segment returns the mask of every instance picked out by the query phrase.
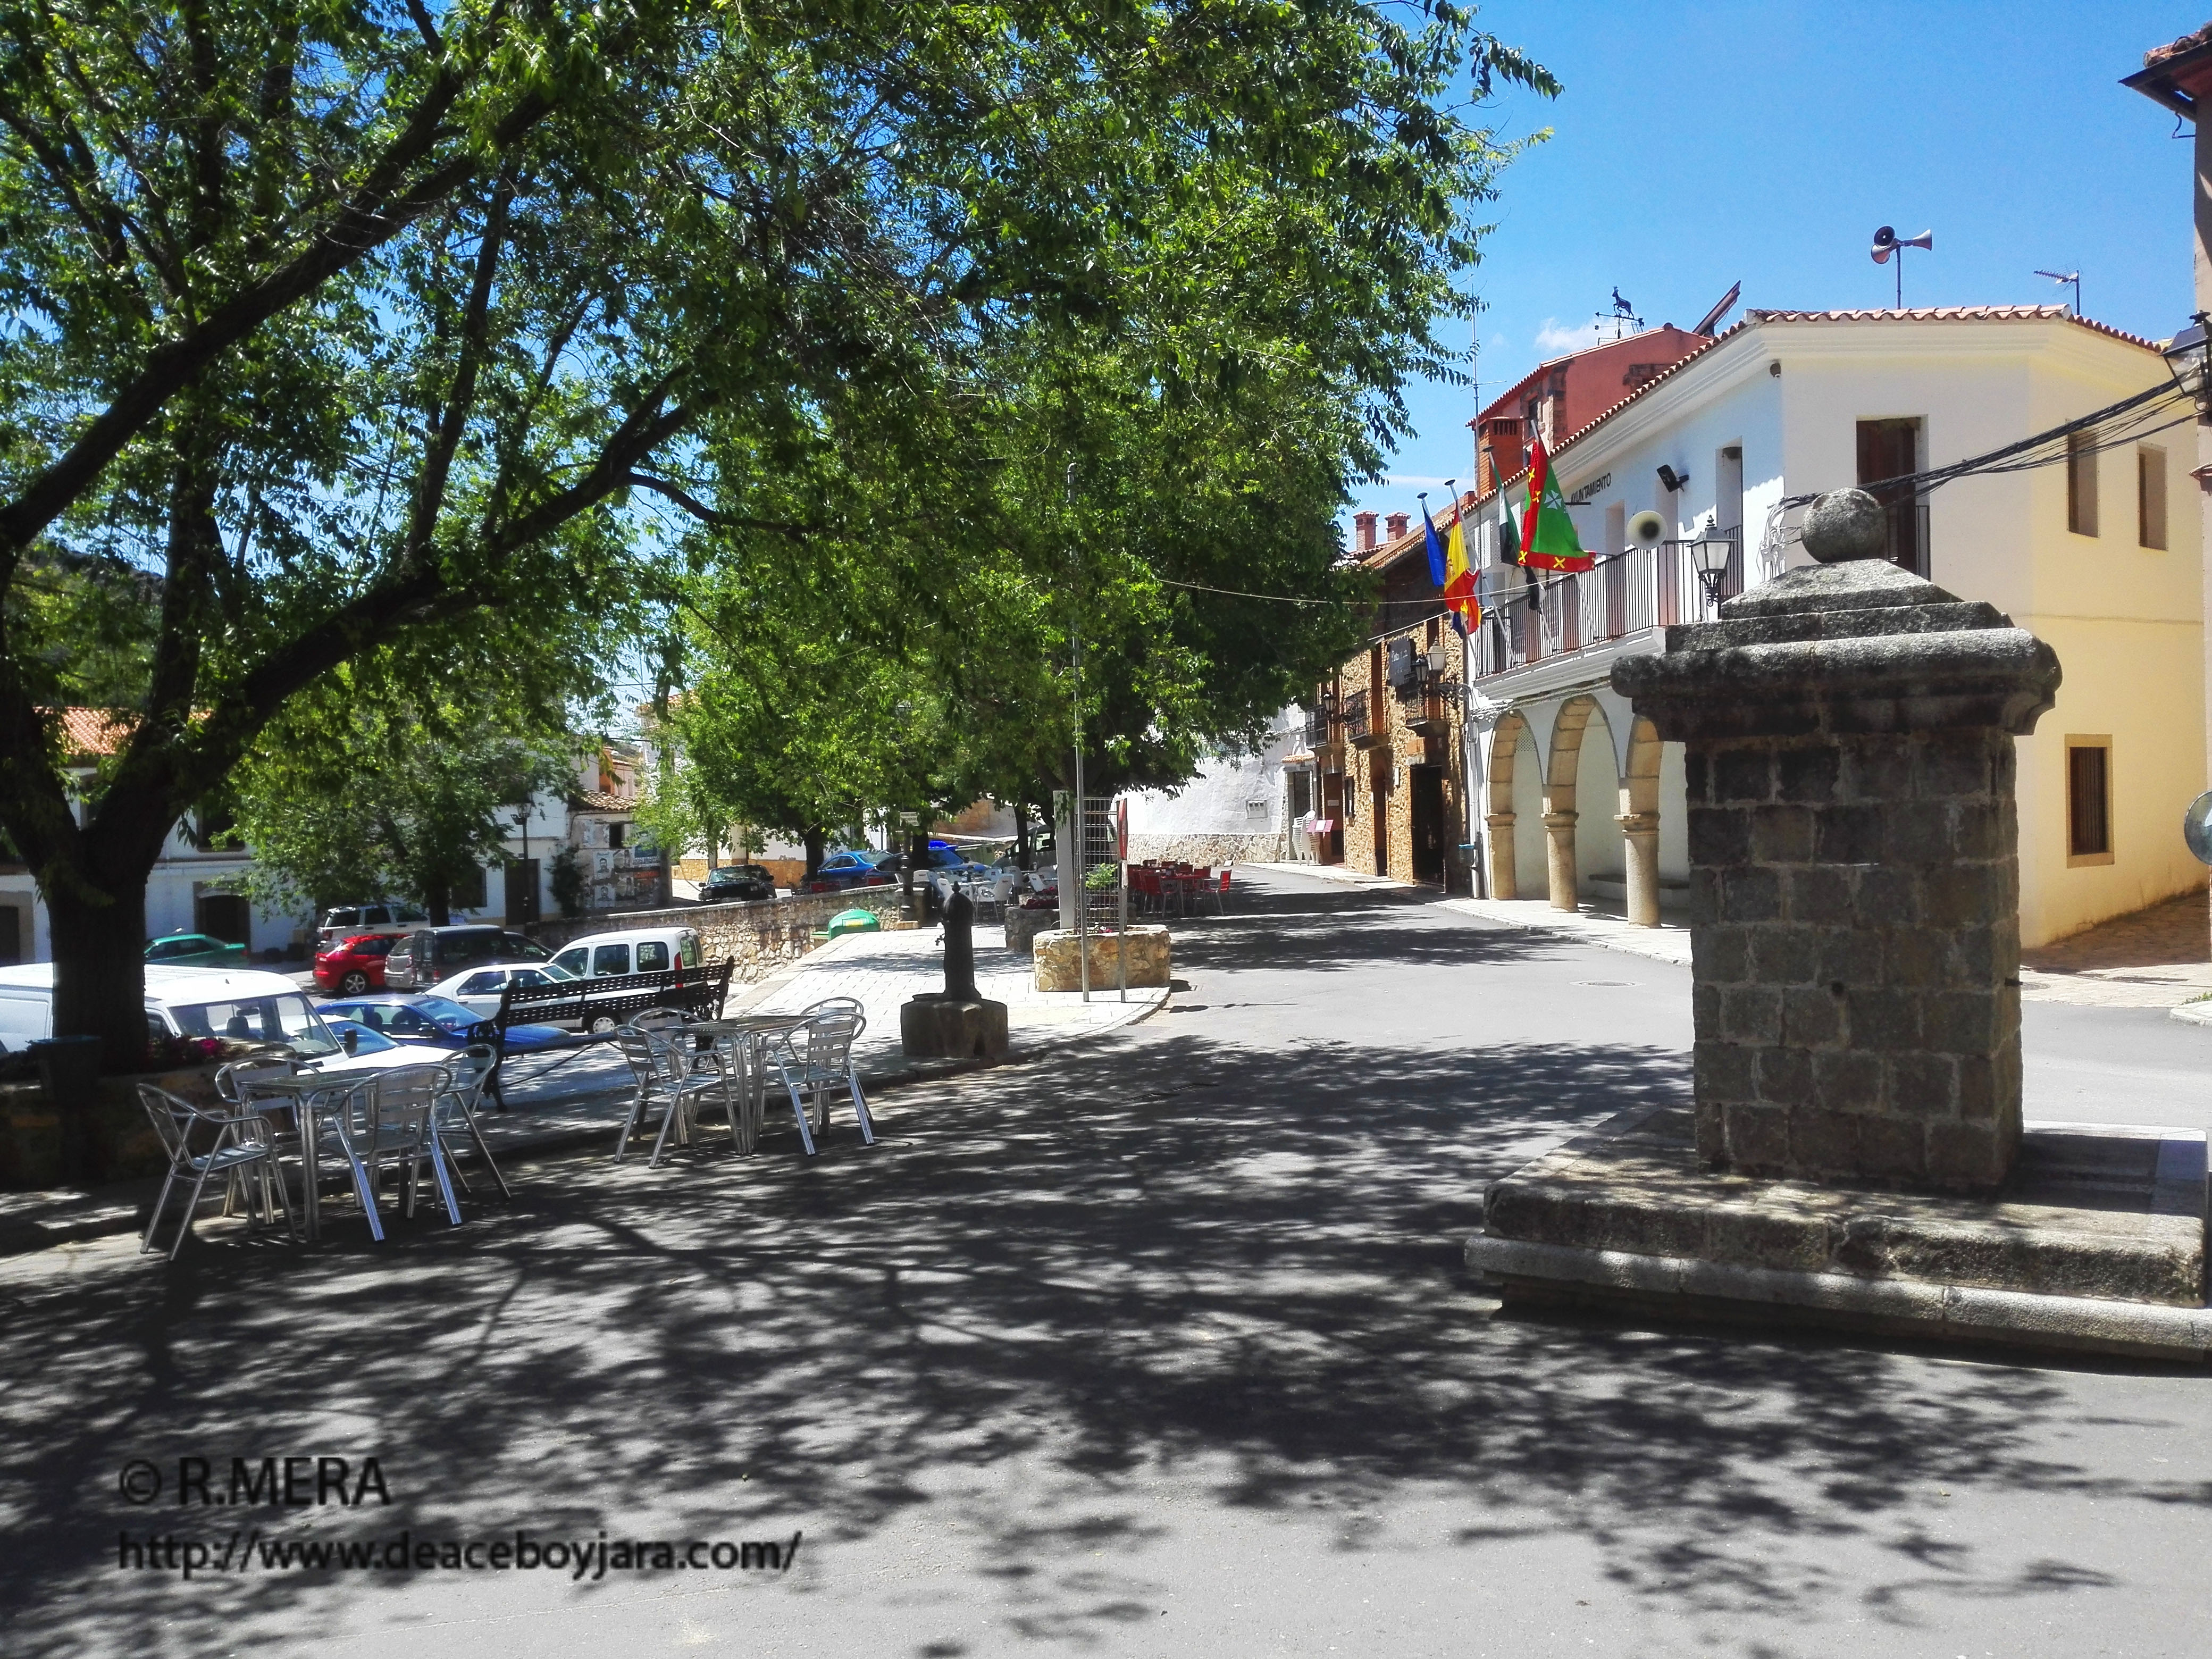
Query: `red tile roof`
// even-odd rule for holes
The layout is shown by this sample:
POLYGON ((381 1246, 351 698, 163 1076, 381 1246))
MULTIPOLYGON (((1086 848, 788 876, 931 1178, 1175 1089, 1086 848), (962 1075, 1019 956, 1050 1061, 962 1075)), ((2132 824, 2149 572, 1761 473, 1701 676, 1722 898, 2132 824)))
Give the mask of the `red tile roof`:
POLYGON ((46 712, 58 715, 68 760, 94 759, 116 754, 138 722, 135 714, 82 707, 65 707, 46 712))
POLYGON ((571 792, 572 804, 579 809, 595 811, 630 811, 635 803, 623 799, 612 793, 598 790, 577 789, 571 792))

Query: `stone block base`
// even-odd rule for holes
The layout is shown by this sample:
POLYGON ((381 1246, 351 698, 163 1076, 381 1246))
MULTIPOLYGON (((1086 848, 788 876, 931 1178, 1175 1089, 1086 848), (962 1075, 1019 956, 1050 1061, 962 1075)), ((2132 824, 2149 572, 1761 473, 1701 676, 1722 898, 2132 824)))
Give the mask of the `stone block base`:
POLYGON ((1520 1170, 1489 1191, 1483 1233, 1468 1244, 1469 1264, 1502 1279, 1513 1299, 1610 1299, 1691 1314, 1766 1319, 1818 1316, 1821 1322, 2051 1346, 2170 1352, 2212 1347, 2212 1310, 2205 1304, 2205 1143, 2201 1134, 2097 1126, 2030 1128, 2012 1176, 1994 1197, 1896 1192, 1759 1180, 1700 1167, 1686 1111, 1662 1109, 1632 1114, 1520 1170))
POLYGON ((1056 929, 1059 925, 1058 908, 1030 909, 1010 905, 1005 911, 1004 931, 1006 949, 1018 954, 1030 955, 1035 938, 1042 933, 1056 929))
POLYGON ((1006 1005, 994 1000, 955 999, 936 992, 918 996, 901 1005, 900 1020, 902 1053, 908 1057, 1002 1059, 1008 1052, 1008 1019, 1006 1005))
MULTIPOLYGON (((1127 987, 1164 988, 1170 982, 1170 943, 1168 930, 1161 926, 1131 927, 1125 934, 1093 932, 1089 935, 1089 986, 1093 993, 1115 989, 1124 938, 1128 953, 1127 987)), ((1053 930, 1038 933, 1034 943, 1035 988, 1041 992, 1081 990, 1080 934, 1072 931, 1053 930)))

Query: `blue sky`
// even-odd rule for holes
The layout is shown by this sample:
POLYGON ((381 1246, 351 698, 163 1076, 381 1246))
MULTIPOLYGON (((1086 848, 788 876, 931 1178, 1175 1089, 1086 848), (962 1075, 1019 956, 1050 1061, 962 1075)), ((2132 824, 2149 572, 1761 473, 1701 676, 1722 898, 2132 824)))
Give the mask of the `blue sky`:
MULTIPOLYGON (((1496 0, 1480 9, 1481 26, 1528 52, 1565 82, 1557 100, 1502 93, 1487 117, 1505 137, 1553 130, 1500 175, 1500 197, 1481 216, 1497 226, 1469 282, 1485 302, 1478 368, 1485 399, 1574 343, 1618 287, 1649 325, 1691 325, 1739 278, 1746 306, 1783 309, 1892 306, 1894 276, 1868 257, 1872 230, 1887 222, 1904 236, 1934 229, 1934 252, 1905 255, 1906 306, 2051 302, 2065 293, 2033 271, 2081 270, 2086 314, 2152 338, 2172 333, 2191 311, 2190 143, 2170 113, 2117 82, 2141 67, 2142 52, 2212 20, 2212 0, 1901 3, 1648 3, 1646 0, 1496 0)), ((1410 403, 1418 429, 1393 461, 1395 483, 1358 489, 1355 507, 1414 511, 1414 491, 1472 473, 1469 393, 1439 384, 1422 386, 1410 403)))

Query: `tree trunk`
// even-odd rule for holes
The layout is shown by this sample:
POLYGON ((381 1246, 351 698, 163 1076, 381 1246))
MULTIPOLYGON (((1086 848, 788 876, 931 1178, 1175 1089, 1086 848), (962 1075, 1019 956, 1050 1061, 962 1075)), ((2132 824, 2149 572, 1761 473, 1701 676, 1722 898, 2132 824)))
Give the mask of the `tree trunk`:
POLYGON ((826 853, 826 830, 811 827, 803 831, 802 839, 805 859, 805 878, 811 880, 819 871, 826 853))
POLYGON ((98 1036, 103 1042, 103 1070, 111 1073, 137 1071, 144 1066, 148 1038, 144 1000, 145 888, 149 867, 102 884, 106 891, 90 897, 75 882, 43 890, 50 920, 54 962, 53 1036, 98 1036))
POLYGON ((430 917, 431 925, 440 927, 451 925, 450 902, 451 897, 451 884, 442 877, 427 885, 423 895, 425 909, 430 917))
POLYGON ((1030 833, 1025 792, 1016 799, 1017 823, 1016 852, 1018 869, 1024 872, 1030 872, 1033 866, 1033 852, 1030 833))

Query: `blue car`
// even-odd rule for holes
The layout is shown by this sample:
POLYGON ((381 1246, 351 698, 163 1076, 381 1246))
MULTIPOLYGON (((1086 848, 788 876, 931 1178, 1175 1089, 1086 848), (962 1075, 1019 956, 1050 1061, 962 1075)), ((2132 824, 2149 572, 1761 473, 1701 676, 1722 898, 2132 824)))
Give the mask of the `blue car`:
POLYGON ((802 884, 803 890, 816 892, 842 890, 856 886, 886 884, 893 878, 878 866, 885 854, 850 851, 836 854, 826 859, 813 876, 802 884))
MULTIPOLYGON (((421 994, 387 994, 325 1003, 321 1011, 325 1018, 356 1024, 379 1037, 402 1046, 450 1051, 494 1039, 494 1024, 459 1003, 446 998, 421 994)), ((528 1052, 571 1042, 570 1034, 551 1025, 525 1024, 508 1028, 504 1046, 507 1054, 528 1052)))

